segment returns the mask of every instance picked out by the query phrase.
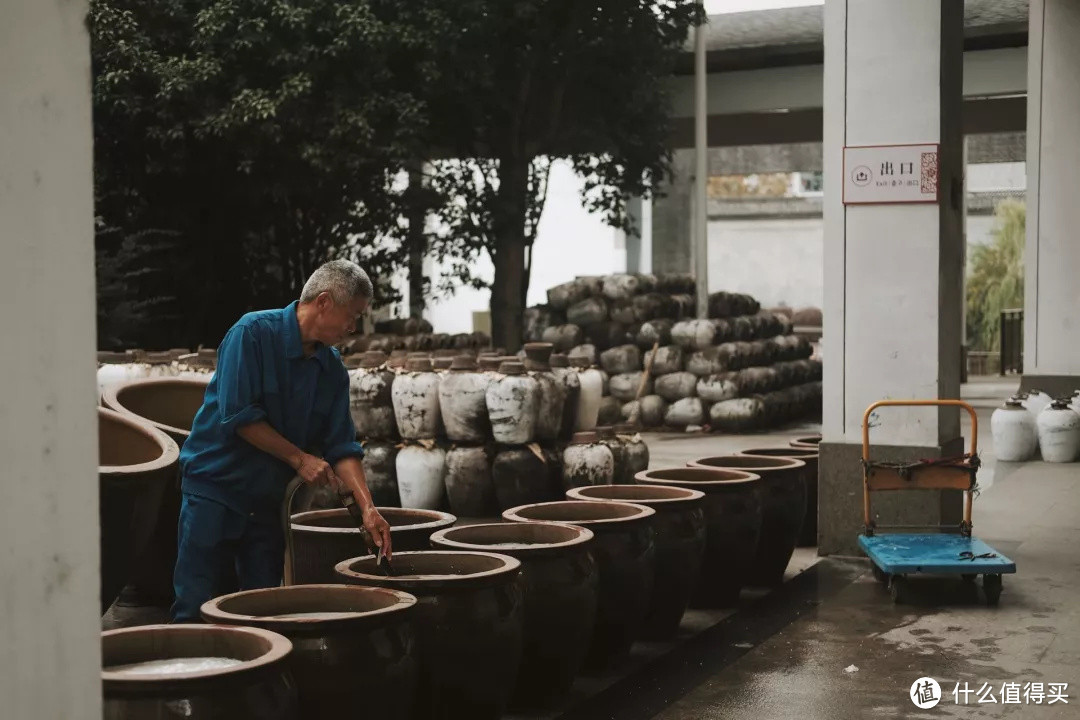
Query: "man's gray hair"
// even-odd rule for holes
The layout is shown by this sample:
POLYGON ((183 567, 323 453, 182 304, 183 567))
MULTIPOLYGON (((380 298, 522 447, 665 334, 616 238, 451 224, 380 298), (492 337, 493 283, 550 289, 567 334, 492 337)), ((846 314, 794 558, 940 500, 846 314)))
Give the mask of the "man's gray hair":
POLYGON ((373 295, 373 286, 368 274, 355 263, 348 260, 332 260, 322 265, 311 274, 304 286, 300 299, 302 303, 314 301, 322 292, 328 292, 337 304, 344 305, 359 297, 370 300, 373 295))

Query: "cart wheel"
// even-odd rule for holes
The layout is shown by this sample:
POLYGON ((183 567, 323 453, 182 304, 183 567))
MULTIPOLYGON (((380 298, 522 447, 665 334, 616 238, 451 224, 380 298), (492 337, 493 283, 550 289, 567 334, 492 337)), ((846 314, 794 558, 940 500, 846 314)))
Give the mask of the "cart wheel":
POLYGON ((987 606, 993 607, 998 605, 999 599, 1002 589, 1002 578, 1000 574, 983 574, 983 589, 985 596, 987 606))
POLYGON ((895 604, 902 604, 906 596, 906 579, 901 575, 892 575, 889 584, 889 590, 895 604))
POLYGON ((961 577, 964 582, 969 584, 974 583, 977 577, 977 574, 962 574, 961 577))
POLYGON ((872 562, 871 566, 873 577, 879 582, 883 584, 888 584, 890 575, 884 571, 875 563, 872 562))

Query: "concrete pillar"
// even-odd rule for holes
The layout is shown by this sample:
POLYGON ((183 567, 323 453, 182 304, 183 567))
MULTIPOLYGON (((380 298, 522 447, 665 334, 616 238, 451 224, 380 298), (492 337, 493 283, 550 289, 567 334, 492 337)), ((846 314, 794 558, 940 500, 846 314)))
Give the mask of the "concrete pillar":
POLYGON ((654 198, 652 205, 652 271, 657 273, 668 272, 692 273, 692 215, 693 173, 695 157, 693 150, 674 150, 672 164, 672 176, 661 190, 661 195, 654 198))
POLYGON ((3 609, 0 648, 0 714, 7 718, 96 718, 101 716, 96 386, 95 379, 95 309, 90 62, 86 1, 10 0, 4 3, 0 35, 0 334, 6 341, 0 376, 0 537, 0 605, 3 609))
POLYGON ((647 264, 642 256, 644 239, 646 231, 643 225, 643 200, 641 196, 635 195, 626 199, 626 212, 635 231, 623 233, 625 242, 626 260, 626 272, 631 273, 643 272, 642 267, 647 264))
MULTIPOLYGON (((825 9, 824 204, 825 254, 824 334, 826 342, 823 430, 819 485, 819 553, 858 554, 856 536, 862 526, 861 423, 864 409, 879 399, 954 398, 959 396, 963 256, 961 214, 962 172, 961 107, 963 4, 960 0, 827 0, 825 9), (844 205, 841 190, 844 185, 844 146, 913 144, 940 143, 939 172, 940 200, 931 204, 844 205)), ((872 420, 875 458, 908 460, 962 451, 957 412, 922 409, 883 409, 872 420)), ((880 524, 954 524, 960 520, 958 499, 929 493, 893 493, 874 500, 880 524)))
POLYGON ((1027 156, 1027 226, 1025 268, 1024 388, 1038 387, 1054 395, 1067 395, 1080 386, 1080 239, 1080 205, 1077 201, 1077 189, 1080 185, 1080 131, 1076 122, 1080 114, 1080 85, 1075 78, 1080 62, 1080 4, 1074 0, 1032 0, 1029 14, 1027 156))

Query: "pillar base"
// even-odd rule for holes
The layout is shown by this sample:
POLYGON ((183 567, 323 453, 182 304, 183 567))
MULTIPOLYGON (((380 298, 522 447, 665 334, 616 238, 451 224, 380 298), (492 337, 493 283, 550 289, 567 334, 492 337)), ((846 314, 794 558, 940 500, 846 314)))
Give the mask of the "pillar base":
POLYGON ((1049 375, 1025 374, 1021 377, 1020 392, 1026 392, 1036 389, 1046 393, 1053 398, 1066 397, 1071 397, 1076 390, 1080 389, 1080 375, 1049 375))
MULTIPOLYGON (((818 505, 818 555, 836 555, 859 556, 864 555, 856 542, 863 526, 862 445, 853 443, 820 443, 818 505)), ((959 524, 963 516, 962 492, 933 490, 929 491, 909 491, 879 492, 872 495, 872 510, 875 519, 884 524, 924 525, 929 526, 959 524)), ((926 458, 958 456, 966 451, 963 437, 942 446, 893 446, 871 445, 872 458, 898 462, 911 462, 926 458)))

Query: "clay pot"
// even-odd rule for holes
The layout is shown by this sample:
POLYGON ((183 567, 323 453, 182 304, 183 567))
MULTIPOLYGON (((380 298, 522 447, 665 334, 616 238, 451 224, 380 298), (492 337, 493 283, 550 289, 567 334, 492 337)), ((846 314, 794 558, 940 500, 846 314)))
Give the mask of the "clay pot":
POLYGON ((445 488, 450 509, 456 516, 473 518, 495 516, 498 512, 492 469, 494 452, 489 446, 456 446, 447 453, 446 462, 445 488))
POLYGON ((624 439, 615 433, 615 427, 610 425, 596 427, 596 433, 599 443, 609 448, 613 457, 614 467, 612 482, 617 484, 625 482, 628 476, 629 460, 628 451, 624 439))
POLYGON ((537 522, 533 523, 495 523, 443 529, 430 538, 433 548, 451 550, 495 551, 515 558, 521 562, 525 592, 524 601, 523 654, 512 704, 516 706, 545 705, 566 693, 583 665, 595 622, 600 573, 592 553, 593 533, 588 529, 571 525, 537 522))
POLYGON ((402 447, 395 458, 395 468, 398 481, 398 490, 402 507, 438 510, 445 506, 445 493, 446 452, 442 447, 436 446, 427 447, 419 444, 402 447))
POLYGON ((562 484, 564 489, 595 485, 611 485, 614 480, 614 458, 609 446, 600 442, 595 432, 580 432, 575 434, 563 452, 562 475, 562 484))
POLYGON ((296 683, 301 715, 305 718, 329 720, 355 715, 358 698, 362 698, 364 713, 374 717, 404 720, 410 719, 417 680, 416 642, 412 619, 417 599, 407 593, 393 590, 342 585, 311 585, 250 590, 219 597, 204 603, 200 614, 209 623, 254 627, 272 631, 289 639, 294 647, 288 663, 296 683), (287 617, 300 612, 305 617, 287 617))
POLYGON ((550 343, 528 343, 523 347, 526 354, 524 365, 526 369, 537 382, 539 387, 539 401, 536 418, 536 438, 541 441, 549 441, 557 439, 561 435, 564 409, 567 397, 567 390, 560 378, 552 370, 550 363, 553 347, 550 343))
POLYGON ((782 583, 784 574, 798 540, 806 510, 805 462, 789 458, 776 457, 772 458, 734 455, 703 458, 688 463, 688 467, 702 467, 751 472, 761 477, 761 531, 754 562, 754 569, 747 584, 771 588, 782 583))
POLYGON ((392 396, 392 387, 397 374, 387 366, 387 357, 383 352, 369 351, 362 356, 360 369, 350 370, 350 410, 357 433, 361 438, 391 440, 397 439, 399 435, 392 396))
POLYGON ((459 357, 452 361, 450 372, 442 377, 438 392, 440 410, 447 438, 452 441, 479 443, 485 441, 490 435, 490 425, 486 402, 487 390, 493 380, 493 376, 479 370, 475 361, 467 357, 459 357))
MULTIPOLYGON (((181 449, 189 434, 196 414, 201 406, 211 376, 198 378, 148 378, 119 383, 106 387, 102 394, 102 403, 109 409, 138 417, 169 436, 181 449)), ((136 560, 131 579, 130 594, 125 598, 128 604, 169 604, 173 597, 173 575, 177 554, 177 527, 181 503, 179 483, 174 481, 166 484, 162 497, 156 527, 143 556, 136 560)))
POLYGON ((820 435, 816 435, 814 436, 810 436, 795 438, 789 442, 792 447, 808 449, 817 449, 822 439, 820 435))
POLYGON ((580 388, 576 413, 575 431, 588 431, 596 427, 603 396, 603 380, 601 372, 591 367, 590 362, 582 358, 572 358, 577 369, 580 388))
MULTIPOLYGON (((298 513, 291 516, 292 584, 299 585, 339 582, 333 567, 343 560, 369 552, 364 536, 347 510, 342 508, 298 513)), ((391 528, 391 541, 394 558, 401 551, 428 549, 430 536, 436 531, 453 525, 458 519, 449 513, 427 510, 379 507, 380 512, 391 528)))
POLYGON ((569 361, 566 355, 560 354, 553 354, 550 361, 552 373, 562 386, 564 390, 565 396, 559 434, 560 439, 569 439, 575 431, 578 417, 578 410, 581 399, 581 381, 578 371, 569 367, 569 361))
POLYGON ((636 427, 629 424, 615 425, 613 429, 623 446, 625 455, 625 463, 622 476, 614 479, 614 484, 632 485, 637 473, 648 469, 650 461, 650 452, 648 446, 641 437, 636 427))
MULTIPOLYGON (((101 576, 100 599, 102 613, 106 612, 131 576, 139 560, 146 561, 160 554, 161 548, 151 545, 160 518, 164 495, 176 482, 179 451, 177 445, 167 434, 134 416, 98 407, 99 470, 99 504, 101 576), (152 546, 155 552, 146 555, 152 546)), ((143 574, 150 583, 159 576, 143 574)))
POLYGON ((430 359, 422 358, 410 358, 406 366, 407 372, 398 375, 394 378, 391 394, 398 429, 402 438, 414 440, 435 438, 439 433, 441 422, 439 394, 440 375, 434 372, 430 359))
POLYGON ((511 556, 484 552, 425 551, 393 553, 393 575, 385 577, 377 567, 374 555, 339 562, 334 570, 346 583, 403 590, 417 597, 415 617, 419 649, 420 679, 416 697, 415 717, 447 719, 470 718, 497 720, 506 709, 517 679, 522 650, 524 584, 520 574, 521 563, 511 556))
POLYGON ((704 492, 668 485, 629 485, 582 487, 567 491, 567 498, 572 500, 628 502, 649 507, 655 510, 652 520, 655 536, 655 578, 652 599, 642 627, 642 637, 653 639, 667 639, 675 634, 698 583, 706 544, 706 526, 703 506, 704 492))
POLYGON ((258 628, 190 625, 149 625, 105 632, 101 634, 102 661, 103 717, 107 720, 138 720, 181 716, 195 720, 298 720, 302 717, 298 705, 296 686, 288 667, 293 643, 279 634, 258 628), (242 661, 232 667, 170 674, 138 675, 119 672, 112 668, 135 663, 197 657, 231 658, 242 661))
POLYGON ((743 450, 738 454, 768 457, 783 457, 796 459, 804 462, 805 466, 803 475, 807 491, 806 511, 803 519, 802 530, 796 544, 801 547, 807 547, 816 546, 817 542, 818 477, 819 455, 817 448, 812 450, 792 447, 768 447, 743 450))
POLYGON ((523 504, 541 502, 554 499, 561 496, 561 458, 549 456, 549 453, 542 452, 543 457, 539 456, 528 447, 500 447, 492 464, 492 478, 497 507, 500 511, 523 504))
POLYGON ((501 376, 490 384, 486 392, 486 403, 492 427, 492 432, 496 442, 514 445, 528 444, 537 437, 537 418, 541 404, 541 386, 535 378, 525 374, 525 368, 520 362, 506 361, 500 365, 501 376))
POLYGON ((585 667, 593 671, 603 670, 626 657, 648 611, 654 580, 655 546, 651 518, 656 512, 645 506, 626 503, 603 503, 579 501, 560 501, 519 506, 503 512, 504 519, 516 522, 559 522, 582 526, 591 530, 595 536, 593 551, 599 567, 599 588, 596 624, 585 667))
POLYGON ((396 462, 399 449, 395 443, 383 441, 369 441, 364 443, 364 456, 362 460, 368 487, 376 506, 401 507, 401 502, 398 488, 396 462))
POLYGON ((694 607, 723 607, 737 604, 740 592, 752 569, 760 532, 761 516, 758 476, 747 472, 689 468, 666 468, 639 473, 636 478, 637 483, 698 490, 704 493, 703 504, 706 526, 706 544, 699 581, 691 601, 694 607))

